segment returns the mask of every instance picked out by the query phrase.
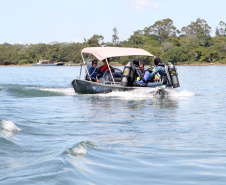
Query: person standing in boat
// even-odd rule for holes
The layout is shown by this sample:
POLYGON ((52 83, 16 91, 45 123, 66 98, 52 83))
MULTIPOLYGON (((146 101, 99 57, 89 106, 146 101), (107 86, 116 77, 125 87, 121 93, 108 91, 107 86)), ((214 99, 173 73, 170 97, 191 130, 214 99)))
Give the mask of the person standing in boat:
POLYGON ((96 59, 92 61, 92 67, 89 68, 87 76, 87 80, 90 80, 96 82, 97 80, 96 79, 98 72, 97 64, 97 60, 96 59))

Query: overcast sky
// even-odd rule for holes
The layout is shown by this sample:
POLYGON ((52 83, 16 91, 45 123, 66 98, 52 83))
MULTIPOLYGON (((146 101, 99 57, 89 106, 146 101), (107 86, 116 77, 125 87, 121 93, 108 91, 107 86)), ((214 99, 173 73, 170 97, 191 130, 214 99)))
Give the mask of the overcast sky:
POLYGON ((65 42, 83 42, 84 38, 89 39, 95 34, 104 36, 104 42, 112 42, 113 27, 117 27, 120 41, 127 40, 134 31, 143 29, 152 25, 157 21, 167 18, 172 19, 176 28, 180 30, 183 26, 187 26, 198 18, 206 20, 208 25, 212 27, 212 35, 215 35, 215 30, 221 20, 226 23, 226 0, 0 0, 0 44, 6 42, 12 44, 19 43, 23 44, 32 43, 38 43, 65 42))

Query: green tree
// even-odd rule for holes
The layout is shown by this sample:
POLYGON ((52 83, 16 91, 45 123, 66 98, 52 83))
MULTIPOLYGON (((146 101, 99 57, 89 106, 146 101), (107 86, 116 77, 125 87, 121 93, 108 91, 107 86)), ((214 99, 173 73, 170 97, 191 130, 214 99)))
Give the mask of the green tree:
POLYGON ((119 42, 118 32, 116 27, 114 27, 113 30, 112 41, 114 45, 118 44, 119 42))
POLYGON ((219 28, 220 35, 226 36, 226 23, 225 23, 222 21, 221 20, 219 24, 220 26, 220 30, 219 28))
POLYGON ((146 36, 142 35, 138 34, 140 35, 136 34, 138 35, 131 35, 131 36, 128 40, 128 42, 132 45, 138 45, 146 43, 144 42, 150 39, 146 36))
POLYGON ((102 35, 98 35, 94 34, 88 41, 88 44, 94 47, 99 46, 100 46, 100 45, 104 38, 102 35))
MULTIPOLYGON (((126 40, 119 42, 117 30, 115 27, 112 32, 114 32, 112 42, 103 43, 104 36, 94 34, 90 39, 85 39, 83 43, 63 43, 53 42, 49 44, 40 43, 36 44, 7 44, 9 43, 0 44, 0 65, 29 64, 36 62, 41 58, 54 61, 60 61, 77 63, 81 63, 81 50, 86 47, 94 47, 103 45, 112 47, 116 45, 119 47, 131 47, 142 48, 154 55, 160 57, 163 62, 185 63, 200 62, 206 62, 209 57, 212 62, 226 63, 226 24, 222 21, 220 21, 219 25, 216 29, 216 37, 211 37, 210 35, 211 27, 209 27, 205 20, 199 19, 182 29, 182 34, 178 37, 176 34, 180 32, 173 26, 173 21, 170 19, 163 19, 163 20, 155 22, 155 24, 149 27, 144 28, 144 30, 138 30, 126 40)), ((119 61, 120 63, 125 64, 134 58, 125 57, 119 61)), ((149 58, 144 57, 142 60, 145 64, 149 64, 154 60, 149 58)))
POLYGON ((171 49, 172 47, 173 49, 173 44, 169 42, 163 42, 162 45, 164 52, 165 52, 171 49))
POLYGON ((215 34, 216 36, 220 35, 220 32, 217 26, 216 29, 215 34))
POLYGON ((188 45, 187 46, 177 47, 175 47, 162 54, 161 57, 164 62, 168 62, 169 61, 175 63, 190 63, 194 61, 195 61, 196 52, 195 54, 193 47, 188 45))
POLYGON ((152 33, 158 36, 158 37, 160 41, 160 42, 164 42, 167 38, 171 37, 175 37, 178 32, 179 34, 179 32, 175 26, 174 27, 173 22, 172 20, 168 18, 169 19, 163 19, 155 22, 155 24, 149 27, 146 27, 144 30, 145 35, 150 35, 152 33))
POLYGON ((191 22, 191 24, 186 27, 182 27, 181 32, 185 34, 184 37, 184 39, 186 39, 190 40, 190 42, 196 43, 201 46, 209 47, 212 43, 212 39, 210 35, 211 29, 211 28, 207 23, 205 20, 199 18, 195 21, 197 22, 191 22))
POLYGON ((186 35, 197 35, 198 37, 201 36, 206 35, 204 36, 209 36, 211 31, 211 27, 207 24, 205 20, 203 19, 198 18, 196 21, 197 22, 191 22, 191 24, 186 27, 182 27, 181 32, 185 34, 186 35))
POLYGON ((144 34, 144 31, 142 30, 136 30, 138 31, 134 31, 134 35, 139 35, 144 34))

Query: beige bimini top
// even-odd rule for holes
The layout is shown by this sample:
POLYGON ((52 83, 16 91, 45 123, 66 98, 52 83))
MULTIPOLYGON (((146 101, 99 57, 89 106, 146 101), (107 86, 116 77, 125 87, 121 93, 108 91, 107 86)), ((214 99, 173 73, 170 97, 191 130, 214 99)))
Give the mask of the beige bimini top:
POLYGON ((155 56, 146 51, 142 49, 137 48, 133 48, 115 47, 87 47, 89 48, 85 48, 80 52, 83 53, 89 53, 93 55, 98 59, 101 61, 107 58, 115 57, 126 56, 146 56, 153 57, 155 56))

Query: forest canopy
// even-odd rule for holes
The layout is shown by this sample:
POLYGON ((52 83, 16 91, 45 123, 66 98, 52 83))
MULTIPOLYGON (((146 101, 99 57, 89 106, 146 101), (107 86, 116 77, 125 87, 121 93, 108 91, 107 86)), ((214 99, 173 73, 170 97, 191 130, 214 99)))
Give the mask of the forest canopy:
MULTIPOLYGON (((200 18, 179 30, 175 27, 172 19, 166 18, 168 19, 158 20, 152 25, 141 30, 134 31, 134 33, 127 40, 121 41, 118 35, 118 31, 116 27, 113 28, 112 42, 104 42, 104 36, 95 34, 89 39, 84 39, 84 43, 62 43, 54 42, 47 44, 43 43, 33 44, 13 44, 5 43, 0 45, 0 65, 15 65, 34 64, 41 58, 57 62, 72 63, 81 63, 81 50, 86 47, 98 47, 102 46, 143 48, 154 55, 160 57, 164 63, 170 61, 176 64, 182 64, 203 63, 207 62, 222 63, 226 64, 226 22, 220 21, 218 26, 215 29, 215 36, 210 36, 213 31, 212 29, 205 20, 200 18)), ((120 62, 123 64, 128 61, 122 60, 120 62)), ((146 61, 147 65, 151 61, 146 61)))

